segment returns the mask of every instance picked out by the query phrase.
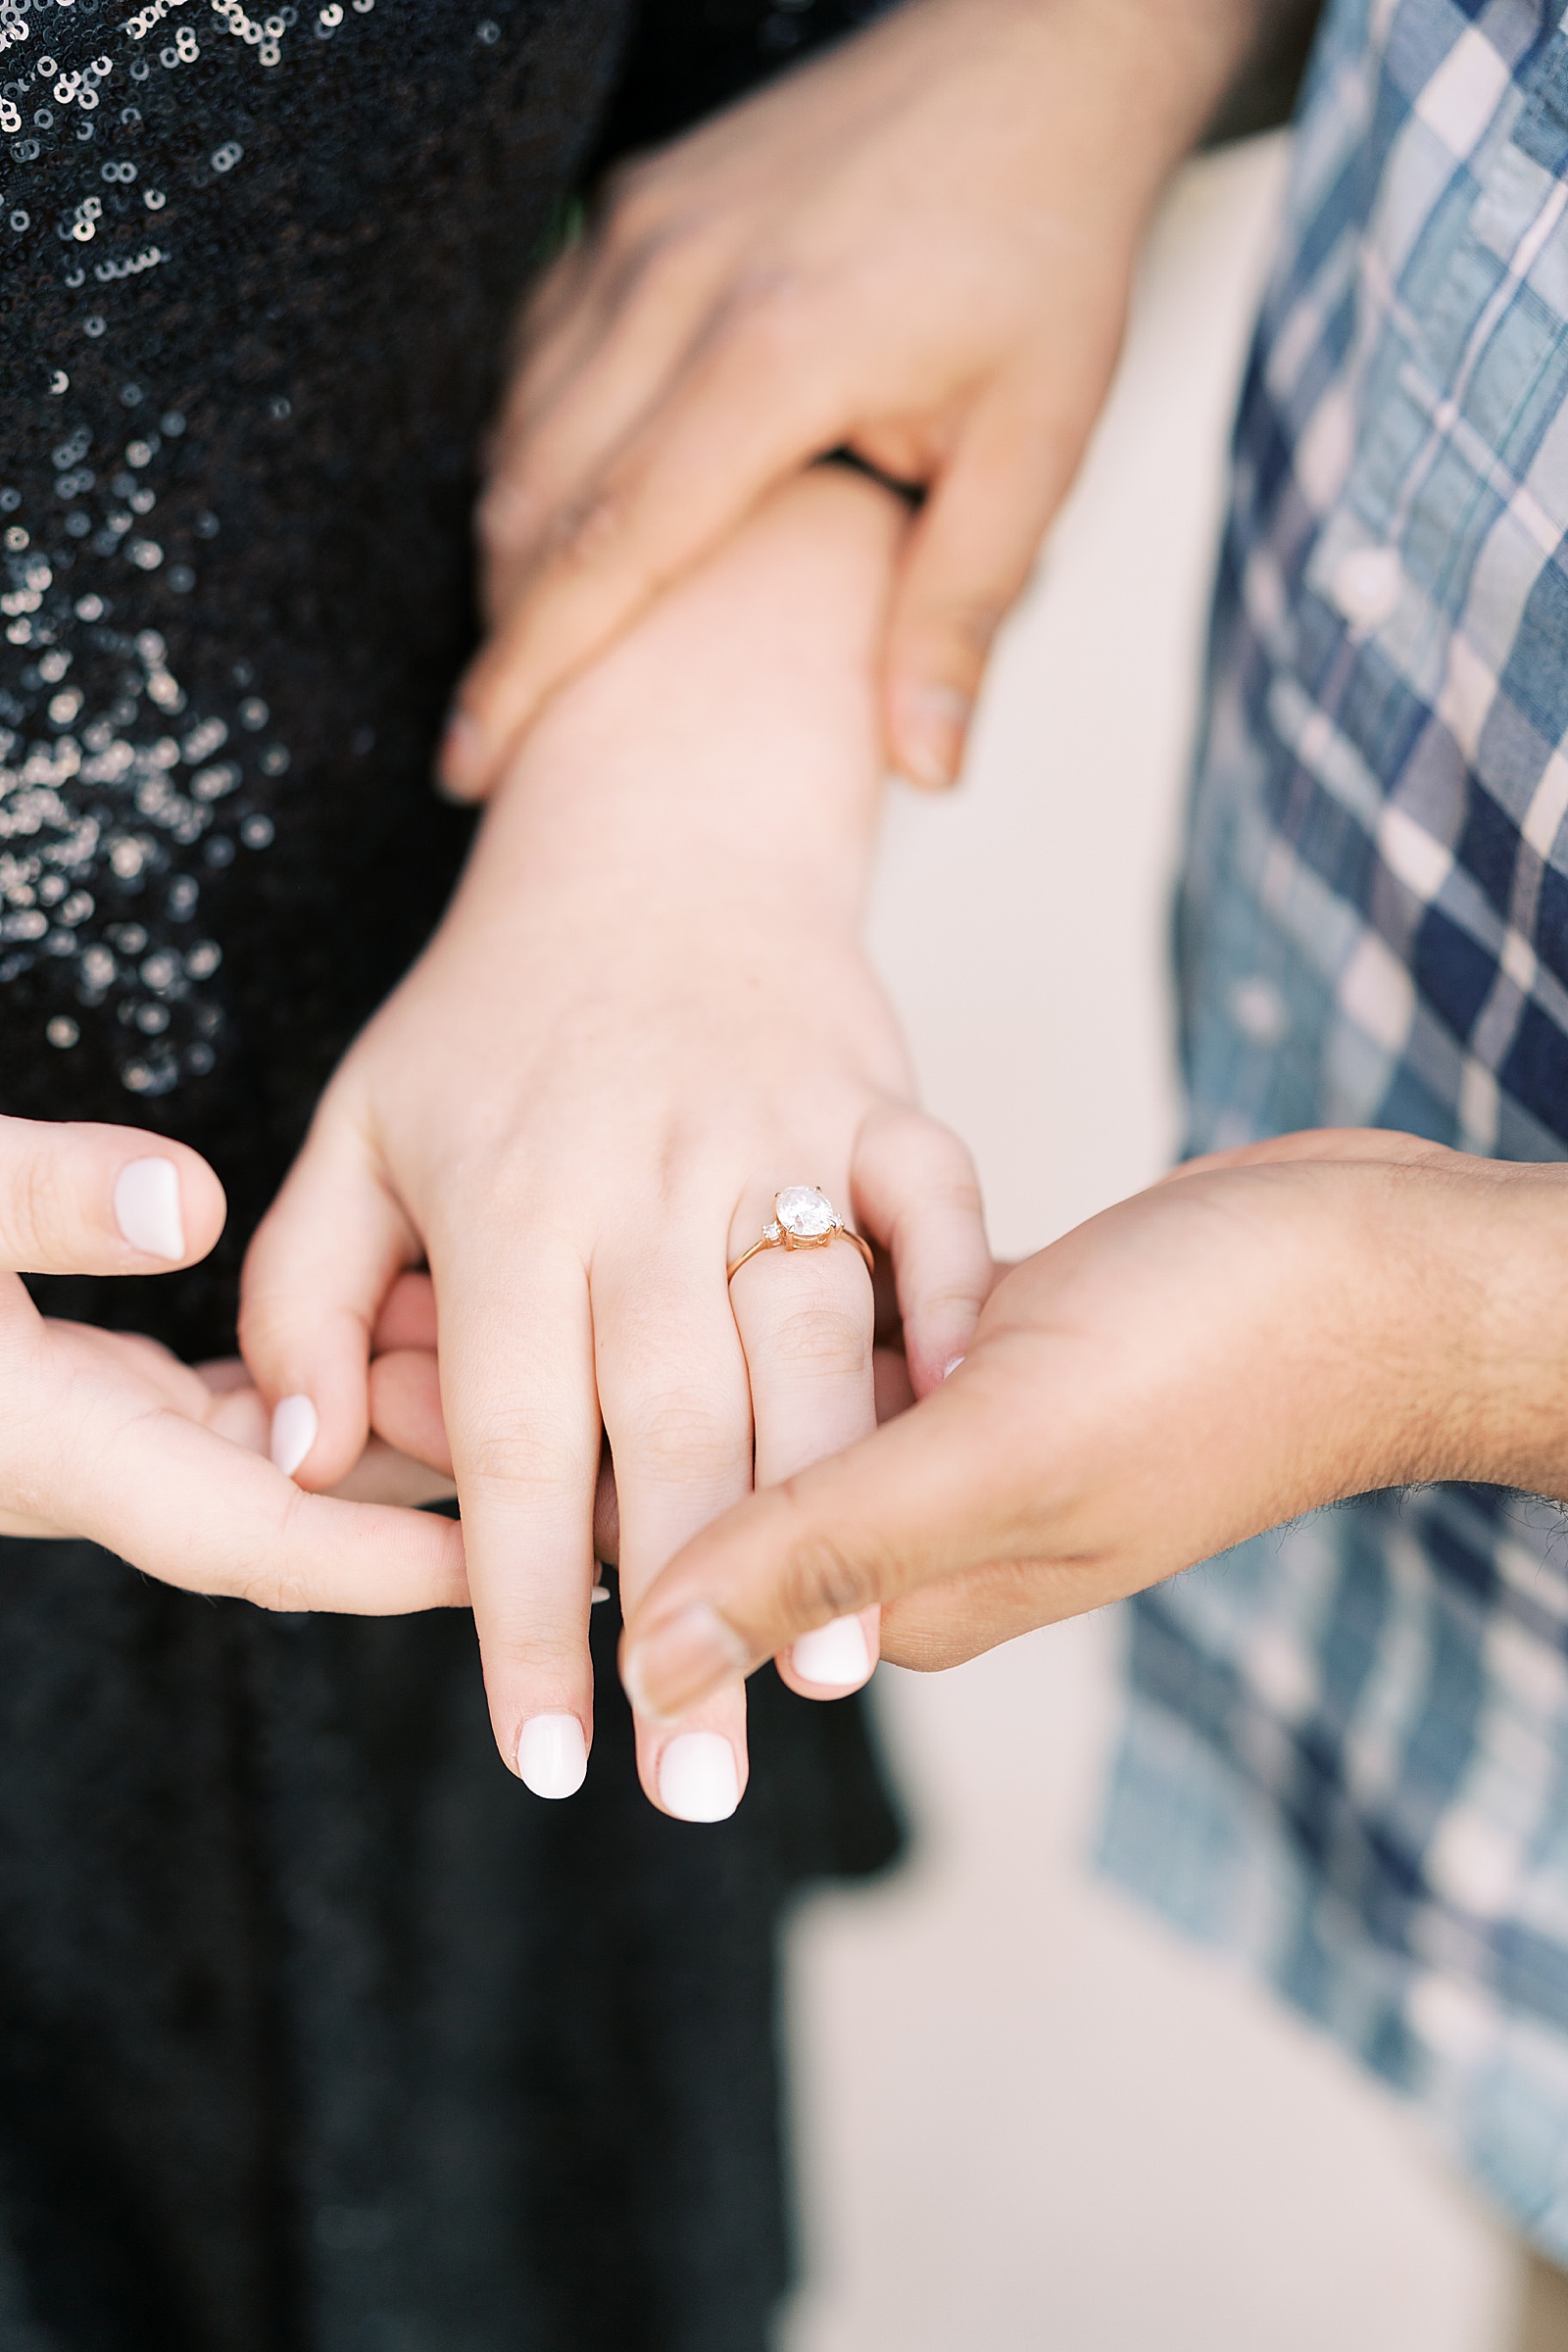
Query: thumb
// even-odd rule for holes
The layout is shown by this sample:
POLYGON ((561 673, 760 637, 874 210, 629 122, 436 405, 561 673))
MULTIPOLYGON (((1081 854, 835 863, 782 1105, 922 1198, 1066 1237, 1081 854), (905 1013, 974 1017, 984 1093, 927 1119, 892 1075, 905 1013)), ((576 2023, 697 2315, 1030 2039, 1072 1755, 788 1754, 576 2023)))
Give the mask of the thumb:
POLYGON ((752 1670, 807 1633, 979 1565, 1028 1552, 1027 1497, 1005 1466, 1028 1461, 1031 1447, 1006 1381, 973 1358, 924 1401, 849 1449, 745 1500, 718 1519, 674 1556, 629 1618, 622 1645, 622 1677, 634 1705, 659 1720, 679 1717, 716 1687, 752 1670))
POLYGON ((196 1152, 160 1136, 118 1126, 24 1120, 0 1117, 0 1268, 13 1272, 118 1275, 163 1272, 200 1260, 212 1249, 222 1229, 226 1205, 219 1179, 196 1152))
POLYGON ((889 618, 885 683, 888 746, 894 764, 914 782, 935 788, 950 785, 958 771, 969 722, 996 632, 1029 577, 1046 528, 1059 505, 1082 454, 1088 431, 1065 433, 1043 415, 1032 369, 1020 365, 989 386, 976 402, 910 535, 889 618))

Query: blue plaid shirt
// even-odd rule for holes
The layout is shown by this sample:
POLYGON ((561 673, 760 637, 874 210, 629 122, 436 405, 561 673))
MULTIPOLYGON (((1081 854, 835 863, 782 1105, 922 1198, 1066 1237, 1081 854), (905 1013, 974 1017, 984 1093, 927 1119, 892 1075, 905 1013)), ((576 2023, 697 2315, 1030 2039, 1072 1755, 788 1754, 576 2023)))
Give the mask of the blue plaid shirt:
MULTIPOLYGON (((1568 1153, 1568 31, 1527 0, 1339 0, 1323 29, 1301 111, 1284 241, 1243 397, 1179 939, 1192 1148, 1202 1151, 1316 1124, 1381 1124, 1501 1157, 1557 1159, 1568 1153)), ((1133 1701, 1103 1834, 1103 1864, 1197 1934, 1245 1952, 1290 1999, 1428 2110, 1482 2185, 1547 2253, 1568 2264, 1568 1528, 1557 1510, 1489 1489, 1444 1487, 1321 1513, 1146 1595, 1130 1609, 1133 1701)))

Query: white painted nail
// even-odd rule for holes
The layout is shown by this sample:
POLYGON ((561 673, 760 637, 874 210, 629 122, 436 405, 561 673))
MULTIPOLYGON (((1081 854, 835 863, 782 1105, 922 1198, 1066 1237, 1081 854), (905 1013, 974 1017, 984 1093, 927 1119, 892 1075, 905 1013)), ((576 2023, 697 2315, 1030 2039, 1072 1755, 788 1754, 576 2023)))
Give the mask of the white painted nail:
POLYGON ((114 1185, 113 1201, 116 1220, 123 1239, 135 1249, 168 1261, 178 1262, 186 1253, 181 1214, 177 1169, 171 1159, 161 1156, 138 1159, 124 1165, 114 1185))
POLYGON ((310 1453, 318 1433, 318 1419, 316 1407, 308 1395, 296 1395, 282 1398, 274 1409, 270 1427, 270 1451, 271 1461, 285 1476, 293 1477, 310 1453))
POLYGON ((525 1722, 519 1737, 516 1760, 519 1777, 533 1793, 546 1799, 564 1799, 574 1794, 582 1786, 587 1773, 587 1747, 582 1725, 575 1715, 561 1713, 536 1716, 525 1722))
POLYGON ((849 1614, 795 1640, 791 1654, 795 1673, 803 1680, 820 1687, 850 1689, 861 1685, 871 1672, 872 1659, 859 1617, 849 1614))
POLYGON ((667 1811, 681 1820, 699 1823, 720 1822, 733 1814, 739 1803, 739 1783, 733 1750, 728 1740, 714 1733, 697 1732, 676 1736, 663 1750, 659 1769, 659 1793, 667 1811))

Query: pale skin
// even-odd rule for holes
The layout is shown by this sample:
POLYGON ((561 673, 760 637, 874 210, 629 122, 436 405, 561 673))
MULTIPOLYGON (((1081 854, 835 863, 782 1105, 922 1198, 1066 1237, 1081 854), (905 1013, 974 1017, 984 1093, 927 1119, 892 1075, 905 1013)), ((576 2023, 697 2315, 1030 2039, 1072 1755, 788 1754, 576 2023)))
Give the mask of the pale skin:
MULTIPOLYGON (((496 1741, 514 1770, 530 1723, 585 1748, 592 1732, 588 1630, 602 1428, 614 1457, 622 1602, 634 1605, 680 1544, 759 1482, 779 1479, 872 1427, 872 1284, 851 1246, 755 1257, 726 1288, 726 1263, 759 1236, 779 1186, 815 1182, 890 1258, 914 1386, 923 1393, 965 1347, 991 1273, 972 1170, 957 1140, 917 1111, 899 1033, 858 945, 880 793, 872 677, 875 648, 905 516, 897 500, 835 466, 778 492, 732 540, 553 702, 491 802, 468 871, 431 947, 347 1056, 324 1096, 303 1153, 250 1250, 241 1317, 242 1352, 270 1407, 308 1396, 318 1433, 295 1476, 309 1490, 333 1488, 360 1456, 370 1418, 416 1451, 429 1425, 430 1294, 397 1287, 410 1267, 429 1265, 445 1440, 421 1450, 454 1472, 496 1741), (413 1346, 390 1350, 369 1380, 368 1334, 395 1310, 413 1346)), ((682 1725, 724 1744, 735 1798, 745 1783, 744 1703, 733 1683, 682 1725)), ((668 1804, 668 1727, 638 1717, 639 1773, 652 1799, 668 1804)), ((834 1690, 864 1679, 875 1656, 875 1611, 863 1611, 860 1662, 834 1690)))
MULTIPOLYGON (((14 1276, 0 1304, 0 1380, 10 1379, 0 1456, 0 1533, 89 1536, 165 1581, 280 1607, 376 1611, 472 1603, 500 1750, 514 1770, 529 1722, 575 1723, 584 1756, 593 1732, 587 1635, 595 1553, 617 1553, 628 1602, 690 1534, 760 1480, 782 1477, 874 1425, 872 1283, 851 1246, 756 1257, 726 1286, 725 1267, 761 1230, 779 1186, 817 1182, 887 1255, 914 1384, 927 1390, 964 1346, 991 1276, 972 1169, 960 1144, 917 1110, 898 1031, 858 945, 879 801, 871 663, 905 514, 887 492, 828 467, 791 486, 554 704, 488 809, 468 870, 433 944, 339 1068, 294 1170, 247 1257, 240 1329, 246 1363, 188 1369, 153 1344, 41 1320, 14 1276), (315 1439, 288 1478, 265 1453, 278 1405, 307 1397, 315 1439), (463 1529, 404 1507, 457 1487, 463 1529), (615 1489, 601 1466, 602 1428, 614 1451, 615 1489)), ((153 1135, 0 1121, 0 1263, 41 1272, 147 1273, 196 1261, 221 1229, 222 1192, 198 1155, 153 1135), (170 1173, 177 1238, 149 1253, 114 1224, 124 1168, 155 1158, 170 1173)), ((744 1702, 731 1690, 693 1718, 729 1756, 730 1805, 746 1784, 744 1702)), ((866 1678, 876 1655, 876 1612, 861 1612, 859 1664, 820 1684, 781 1660, 796 1687, 824 1695, 866 1678)), ((639 1770, 658 1803, 669 1729, 639 1721, 639 1770)))
MULTIPOLYGON (((266 1460, 266 1409, 237 1363, 191 1369, 149 1340, 40 1317, 18 1273, 149 1274, 199 1261, 220 1233, 225 1203, 217 1176, 193 1151, 128 1128, 0 1120, 0 1535, 91 1537, 154 1577, 203 1592, 239 1596, 270 1607, 385 1613, 466 1600, 461 1539, 449 1524, 410 1510, 304 1494, 266 1460), (156 1248, 126 1237, 117 1212, 127 1171, 141 1175, 157 1169, 156 1248)), ((369 1491, 391 1502, 416 1498, 429 1479, 376 1446, 366 1465, 369 1491)))

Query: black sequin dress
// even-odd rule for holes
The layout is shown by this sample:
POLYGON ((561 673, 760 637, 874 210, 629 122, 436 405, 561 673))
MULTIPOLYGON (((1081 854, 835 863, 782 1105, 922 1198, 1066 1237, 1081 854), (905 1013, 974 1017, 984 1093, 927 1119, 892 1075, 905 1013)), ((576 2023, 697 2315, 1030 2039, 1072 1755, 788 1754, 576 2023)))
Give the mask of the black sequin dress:
MULTIPOLYGON (((464 852, 468 824, 428 791, 431 745, 473 632, 467 511, 510 311, 588 163, 681 120, 863 10, 717 1, 380 0, 250 10, 238 0, 0 0, 0 1110, 135 1121, 187 1139, 218 1166, 232 1204, 228 1236, 207 1267, 159 1283, 39 1283, 49 1308, 153 1331, 189 1354, 231 1348, 236 1266, 337 1055, 429 933, 464 852)), ((275 1619, 151 1586, 89 1545, 0 1544, 0 2352, 752 2352, 785 2273, 773 2054, 774 1923, 789 1889, 810 1875, 876 1868, 897 1842, 858 1714, 758 1689, 753 1791, 733 1824, 696 1831, 659 1818, 637 1793, 605 1624, 594 1772, 570 1807, 530 1801, 493 1757, 467 1621, 275 1619)))

